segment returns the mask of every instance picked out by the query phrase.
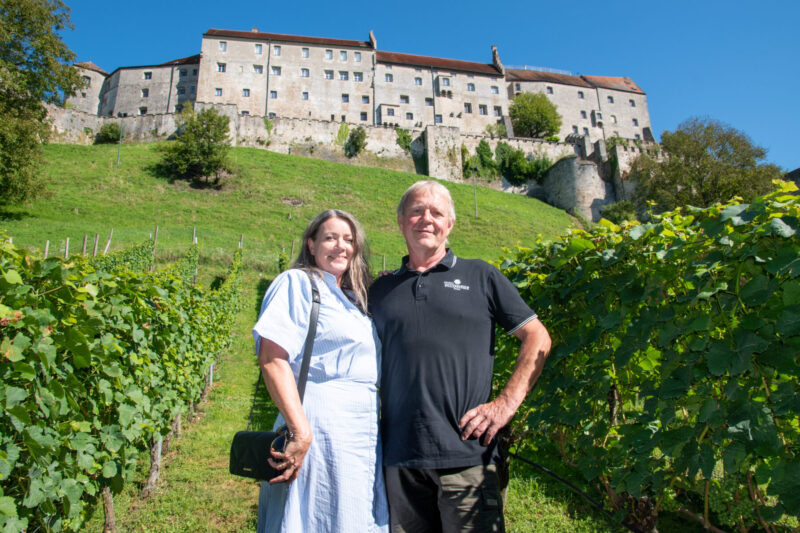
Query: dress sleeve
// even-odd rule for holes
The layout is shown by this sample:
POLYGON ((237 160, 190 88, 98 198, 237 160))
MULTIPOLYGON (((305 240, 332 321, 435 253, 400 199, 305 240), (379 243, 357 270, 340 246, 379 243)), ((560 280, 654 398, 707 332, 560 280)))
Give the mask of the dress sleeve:
POLYGON ((522 298, 514 285, 495 267, 487 264, 489 271, 489 289, 490 307, 495 321, 508 333, 512 333, 531 320, 537 318, 537 314, 532 310, 522 298))
POLYGON ((263 299, 259 318, 253 329, 256 356, 258 356, 261 337, 265 338, 279 345, 288 353, 290 363, 294 361, 302 352, 307 332, 312 299, 310 282, 305 272, 297 269, 292 269, 282 273, 270 284, 263 299))

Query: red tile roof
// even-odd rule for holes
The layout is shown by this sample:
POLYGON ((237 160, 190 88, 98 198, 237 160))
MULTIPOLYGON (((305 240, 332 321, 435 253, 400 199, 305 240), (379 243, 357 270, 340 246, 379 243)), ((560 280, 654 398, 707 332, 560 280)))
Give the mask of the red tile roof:
POLYGON ((498 76, 502 74, 494 65, 458 60, 423 56, 390 52, 376 51, 376 58, 378 62, 416 66, 468 72, 498 76))
POLYGON ((624 77, 616 77, 590 76, 580 76, 586 80, 594 86, 608 89, 645 94, 643 90, 636 85, 630 78, 624 77))
POLYGON ((199 64, 200 60, 200 54, 195 55, 166 62, 158 66, 171 66, 176 65, 195 64, 199 64))
POLYGON ((292 35, 257 32, 214 29, 209 29, 203 36, 208 36, 238 38, 252 40, 257 40, 291 42, 326 45, 344 47, 372 48, 372 44, 368 41, 361 41, 313 37, 292 35))
POLYGON ((82 68, 95 71, 105 76, 108 76, 108 73, 93 63, 91 62, 79 62, 74 64, 74 66, 82 68))
POLYGON ((520 81, 549 82, 590 88, 594 87, 581 77, 555 73, 532 70, 510 69, 506 69, 506 80, 511 82, 520 81))

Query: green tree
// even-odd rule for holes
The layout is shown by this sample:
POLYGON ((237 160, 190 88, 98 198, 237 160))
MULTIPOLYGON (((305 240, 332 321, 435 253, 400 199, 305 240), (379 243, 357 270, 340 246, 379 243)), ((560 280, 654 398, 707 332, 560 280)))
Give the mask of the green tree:
POLYGON ((730 126, 712 119, 695 117, 681 123, 674 132, 665 131, 662 136, 661 147, 665 155, 663 160, 657 160, 644 153, 632 164, 631 177, 637 181, 637 201, 641 207, 649 201, 654 202, 657 212, 685 205, 706 207, 738 195, 747 200, 770 191, 773 187, 772 181, 781 177, 782 171, 778 166, 763 162, 767 150, 754 144, 746 134, 730 126))
POLYGON ((396 128, 396 143, 407 153, 411 153, 412 138, 409 131, 401 128, 396 128))
POLYGON ((178 121, 180 134, 176 140, 160 146, 162 154, 161 166, 162 173, 166 173, 173 177, 177 177, 199 182, 202 177, 207 181, 213 176, 215 184, 219 182, 222 171, 229 170, 228 153, 230 149, 229 132, 229 118, 213 108, 204 109, 196 113, 187 102, 181 112, 178 121))
POLYGON ((366 147, 366 130, 361 126, 357 126, 350 134, 345 145, 345 152, 348 158, 355 157, 366 147))
POLYGON ((530 93, 522 92, 515 97, 510 106, 509 111, 515 135, 524 137, 543 138, 556 135, 561 127, 562 119, 553 103, 542 93, 530 93))
POLYGON ((121 131, 120 124, 117 122, 109 122, 102 125, 95 137, 95 144, 101 144, 116 143, 120 141, 121 131))
POLYGON ((46 103, 61 105, 82 83, 78 71, 69 65, 76 57, 61 40, 59 32, 71 28, 68 8, 59 0, 0 0, 0 203, 4 204, 21 202, 36 196, 44 190, 37 175, 41 159, 41 143, 48 139, 50 131, 45 119, 47 115, 46 103))

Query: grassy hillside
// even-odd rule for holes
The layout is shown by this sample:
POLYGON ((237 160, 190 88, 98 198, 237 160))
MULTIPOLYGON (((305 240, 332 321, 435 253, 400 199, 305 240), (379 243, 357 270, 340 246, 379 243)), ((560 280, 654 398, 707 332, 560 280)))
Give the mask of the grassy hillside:
MULTIPOLYGON (((63 253, 65 237, 70 237, 70 251, 78 250, 84 234, 100 234, 103 243, 110 229, 114 228, 113 249, 143 240, 159 225, 158 256, 181 251, 191 239, 192 228, 196 226, 203 260, 213 262, 227 256, 243 233, 245 241, 245 265, 263 272, 274 272, 275 259, 283 246, 290 250, 292 239, 298 239, 308 221, 321 210, 333 207, 350 211, 364 224, 373 254, 373 266, 379 266, 384 253, 388 265, 395 265, 404 253, 404 244, 396 226, 395 208, 401 193, 420 176, 394 171, 351 166, 245 148, 233 149, 233 159, 239 174, 219 191, 193 189, 183 182, 172 183, 156 177, 150 168, 159 159, 154 144, 123 144, 120 167, 116 167, 117 147, 112 145, 91 146, 47 145, 44 175, 50 195, 25 206, 0 212, 0 227, 20 245, 43 248, 49 238, 51 253, 63 253)), ((479 187, 477 195, 479 218, 475 219, 472 186, 448 183, 455 201, 458 219, 450 238, 454 251, 464 256, 496 259, 503 248, 533 242, 540 233, 546 240, 564 232, 572 220, 562 211, 532 199, 479 187)))

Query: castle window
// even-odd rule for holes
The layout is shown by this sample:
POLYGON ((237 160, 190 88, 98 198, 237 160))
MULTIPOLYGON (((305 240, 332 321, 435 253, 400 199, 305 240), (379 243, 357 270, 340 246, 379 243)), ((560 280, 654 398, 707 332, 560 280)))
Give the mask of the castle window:
POLYGON ((140 107, 139 110, 139 114, 142 115, 146 114, 147 112, 147 107, 140 107))
POLYGON ((442 115, 438 114, 434 116, 434 123, 437 124, 441 124, 442 122, 442 115))
POLYGON ((270 112, 269 114, 268 112, 268 118, 271 119, 276 118, 276 114, 274 112, 270 112))
MULTIPOLYGON (((357 62, 361 62, 361 52, 354 52, 354 61, 357 62)), ((364 120, 366 120, 365 118, 364 120)))
POLYGON ((183 105, 182 104, 178 104, 177 106, 176 104, 175 111, 177 113, 181 113, 183 109, 183 105))
POLYGON ((309 56, 309 48, 304 47, 304 48, 301 49, 301 57, 304 58, 308 58, 309 56))
POLYGON ((473 83, 468 83, 467 86, 467 91, 474 92, 475 90, 475 84, 473 83))
POLYGON ((602 114, 603 113, 597 112, 596 113, 596 118, 597 120, 601 120, 603 119, 602 114))
POLYGON ((415 77, 414 82, 415 80, 415 85, 420 86, 422 85, 422 78, 420 77, 415 77))
POLYGON ((640 140, 641 138, 640 134, 636 133, 638 134, 635 134, 635 139, 640 140))
POLYGON ((177 89, 177 94, 180 95, 184 95, 185 93, 185 87, 181 86, 178 86, 177 89))
POLYGON ((587 119, 587 112, 583 110, 580 113, 581 118, 583 119, 587 119))
POLYGON ((468 114, 471 114, 472 112, 472 104, 470 103, 464 103, 464 112, 468 114))
POLYGON ((362 121, 366 121, 368 120, 367 116, 367 112, 361 112, 360 115, 360 120, 362 121))
POLYGON ((515 83, 515 91, 520 91, 521 89, 521 84, 519 83, 515 83))
POLYGON ((245 97, 250 97, 250 90, 249 88, 245 88, 243 89, 242 90, 242 96, 245 97))
POLYGON ((152 72, 148 71, 145 71, 143 74, 145 80, 149 80, 152 79, 152 72))
POLYGON ((325 70, 324 75, 326 80, 332 80, 333 78, 333 71, 331 70, 325 70))
POLYGON ((348 81, 349 77, 349 75, 347 71, 339 71, 339 80, 344 81, 348 81))
POLYGON ((502 117, 502 107, 500 106, 494 106, 494 116, 498 117, 502 117))
POLYGON ((85 83, 87 87, 90 86, 91 86, 91 78, 88 76, 82 76, 82 78, 85 83))
POLYGON ((446 78, 442 78, 441 81, 443 86, 450 86, 450 79, 445 77, 446 78))
POLYGON ((226 64, 224 63, 217 63, 217 71, 221 73, 227 72, 226 71, 226 64))
POLYGON ((227 42, 225 41, 220 41, 219 44, 219 50, 225 52, 227 49, 227 42))
POLYGON ((428 106, 433 106, 433 98, 427 97, 429 98, 425 98, 425 105, 428 106))
POLYGON ((343 93, 341 97, 342 99, 342 103, 349 103, 349 94, 345 93, 343 93))
POLYGON ((612 123, 617 124, 617 117, 615 115, 611 115, 611 117, 612 123))
POLYGON ((340 61, 347 61, 347 51, 340 51, 340 61))
POLYGON ((403 104, 408 104, 409 102, 409 97, 406 95, 400 95, 400 103, 403 104))
POLYGON ((584 127, 583 130, 584 135, 589 135, 589 131, 587 127, 584 127))
POLYGON ((638 126, 639 124, 639 123, 638 119, 634 118, 632 121, 634 126, 638 126))
POLYGON ((302 100, 309 100, 309 93, 306 91, 305 91, 301 93, 301 96, 302 100))
POLYGON ((263 65, 253 65, 253 72, 257 74, 263 74, 263 65))
POLYGON ((249 111, 245 110, 242 110, 241 113, 242 116, 248 116, 250 114, 249 111))
POLYGON ((405 118, 408 120, 413 120, 413 113, 409 112, 407 112, 405 118))
POLYGON ((302 68, 301 71, 301 77, 309 77, 310 74, 309 69, 305 68, 302 68))
POLYGON ((188 71, 185 69, 180 69, 179 72, 179 77, 185 77, 188 75, 188 71))
POLYGON ((390 83, 393 82, 393 75, 390 73, 386 73, 385 76, 385 81, 390 83))
POLYGON ((190 89, 191 94, 195 94, 196 91, 196 87, 194 86, 193 85, 190 89))
POLYGON ((496 86, 491 86, 491 93, 494 94, 499 94, 499 88, 496 86))
POLYGON ((273 90, 271 90, 270 93, 270 99, 277 99, 278 95, 277 91, 273 90))
POLYGON ((215 88, 215 96, 222 96, 222 88, 215 88))
POLYGON ((261 55, 263 52, 263 45, 259 43, 256 43, 254 46, 255 54, 257 55, 261 55))
POLYGON ((273 45, 273 55, 276 56, 281 56, 281 46, 279 45, 273 45))
POLYGON ((482 115, 488 115, 488 109, 486 105, 481 105, 483 104, 479 105, 479 114, 482 115))
POLYGON ((195 76, 197 76, 197 71, 198 73, 197 69, 193 69, 192 75, 195 76))
POLYGON ((369 104, 370 100, 368 95, 362 95, 362 104, 369 104))
POLYGON ((145 88, 141 89, 141 96, 142 98, 146 98, 149 97, 149 90, 148 88, 145 88))
POLYGON ((332 50, 328 49, 326 49, 324 55, 326 60, 331 60, 333 56, 333 54, 332 50))
POLYGON ((394 116, 394 109, 390 107, 386 109, 386 112, 387 116, 394 116))
POLYGON ((354 72, 353 78, 355 82, 362 82, 363 80, 363 73, 359 72, 354 72))
POLYGON ((578 99, 584 99, 584 95, 583 91, 578 91, 578 99))
POLYGON ((554 94, 553 87, 551 86, 547 86, 546 89, 547 94, 554 94))
POLYGON ((577 134, 579 131, 578 126, 574 125, 572 127, 572 132, 577 134))
POLYGON ((608 103, 614 103, 614 99, 613 96, 607 96, 607 99, 608 103))
POLYGON ((271 71, 272 75, 276 76, 280 76, 281 74, 281 67, 279 66, 273 66, 272 68, 271 66, 271 71))
POLYGON ((632 99, 630 99, 629 102, 630 107, 636 107, 635 101, 632 99))

